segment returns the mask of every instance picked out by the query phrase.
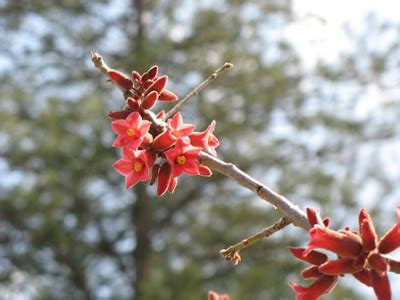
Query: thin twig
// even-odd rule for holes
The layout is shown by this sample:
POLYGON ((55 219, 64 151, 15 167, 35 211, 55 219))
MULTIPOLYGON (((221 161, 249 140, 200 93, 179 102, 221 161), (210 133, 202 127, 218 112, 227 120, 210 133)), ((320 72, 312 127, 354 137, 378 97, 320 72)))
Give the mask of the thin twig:
MULTIPOLYGON (((95 52, 91 52, 91 59, 95 67, 98 69, 109 78, 111 77, 107 73, 112 70, 105 62, 103 58, 98 52, 94 51, 95 52)), ((126 100, 133 95, 132 94, 131 91, 124 89, 116 84, 110 79, 109 80, 109 82, 113 83, 117 87, 120 89, 123 94, 125 100, 126 100)))
POLYGON ((91 59, 95 67, 108 77, 108 72, 111 70, 106 63, 105 63, 103 58, 98 52, 94 51, 95 52, 91 52, 91 59))
POLYGON ((264 238, 266 238, 270 236, 281 229, 292 223, 288 217, 282 217, 279 221, 272 225, 253 235, 235 244, 230 246, 226 249, 220 250, 220 254, 228 259, 237 255, 238 255, 241 250, 264 238))
POLYGON ((295 226, 308 230, 310 226, 305 214, 300 208, 281 195, 275 192, 258 181, 243 171, 233 164, 225 162, 203 151, 200 154, 201 163, 218 172, 234 180, 244 187, 256 193, 259 197, 268 202, 283 212, 295 226))
POLYGON ((164 120, 165 118, 165 120, 171 117, 181 109, 192 97, 197 95, 200 92, 219 76, 222 72, 233 67, 233 63, 225 63, 225 64, 213 72, 207 79, 202 82, 181 100, 170 110, 166 113, 164 120))

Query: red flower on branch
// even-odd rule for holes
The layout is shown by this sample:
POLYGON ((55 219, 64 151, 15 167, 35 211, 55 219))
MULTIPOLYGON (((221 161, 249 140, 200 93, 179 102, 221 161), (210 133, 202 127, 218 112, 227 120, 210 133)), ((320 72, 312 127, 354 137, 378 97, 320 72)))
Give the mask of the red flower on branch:
POLYGON ((302 272, 303 278, 316 278, 315 282, 308 287, 303 287, 291 282, 289 284, 295 291, 297 295, 297 299, 318 299, 321 295, 329 293, 334 287, 339 276, 346 274, 351 274, 361 282, 373 288, 376 295, 379 300, 391 300, 391 292, 390 285, 387 274, 388 271, 398 272, 397 266, 400 266, 400 262, 384 256, 400 247, 400 207, 396 210, 398 221, 379 241, 371 218, 365 209, 361 210, 359 216, 359 231, 353 231, 348 228, 336 231, 328 228, 328 221, 321 219, 318 211, 308 208, 307 215, 312 228, 310 230, 310 241, 307 248, 289 248, 292 254, 297 258, 312 264, 313 265, 302 272), (337 255, 337 259, 330 259, 324 254, 313 249, 323 249, 331 251, 337 255))
POLYGON ((199 165, 200 166, 199 160, 199 156, 201 149, 197 147, 192 146, 186 141, 179 139, 176 144, 175 147, 164 152, 167 161, 171 167, 172 176, 175 177, 179 176, 184 173, 191 175, 200 175, 199 165))
POLYGON ((172 92, 166 89, 169 76, 158 76, 158 66, 153 66, 142 74, 134 70, 131 77, 112 69, 107 73, 113 83, 117 85, 124 93, 126 104, 123 110, 109 112, 113 131, 118 135, 112 146, 123 148, 123 158, 114 164, 117 171, 126 176, 126 187, 130 188, 139 181, 148 181, 151 186, 157 181, 157 195, 162 196, 165 192, 173 193, 178 183, 178 176, 184 173, 191 175, 211 176, 213 172, 206 166, 200 164, 199 157, 200 151, 204 150, 216 156, 215 148, 220 144, 217 138, 213 133, 216 125, 214 120, 204 132, 193 132, 195 124, 183 123, 182 115, 178 112, 173 117, 166 120, 164 110, 156 113, 150 111, 158 101, 174 101, 179 98, 172 92), (151 122, 155 123, 153 127, 151 122))
POLYGON ((118 134, 118 136, 115 140, 113 144, 114 147, 125 147, 131 150, 137 150, 143 141, 146 134, 147 134, 152 123, 146 120, 142 120, 142 118, 138 112, 133 112, 124 120, 117 120, 112 122, 111 125, 114 132, 118 134))
POLYGON ((127 189, 131 188, 136 184, 141 181, 148 181, 150 177, 149 174, 149 167, 152 163, 152 159, 151 154, 144 150, 131 151, 126 148, 122 148, 122 159, 118 160, 114 165, 114 168, 121 174, 125 176, 125 185, 127 189))
POLYGON ((219 141, 218 139, 213 133, 215 129, 216 122, 213 120, 206 130, 202 132, 195 132, 191 133, 189 137, 192 145, 195 146, 199 147, 203 150, 215 156, 217 156, 217 154, 215 148, 219 146, 219 141))
POLYGON ((167 125, 168 125, 166 130, 155 138, 153 143, 153 147, 158 150, 163 150, 168 148, 172 146, 180 139, 185 138, 188 142, 189 140, 188 136, 194 131, 195 125, 191 124, 184 124, 182 116, 179 112, 173 116, 173 118, 168 120, 167 125))

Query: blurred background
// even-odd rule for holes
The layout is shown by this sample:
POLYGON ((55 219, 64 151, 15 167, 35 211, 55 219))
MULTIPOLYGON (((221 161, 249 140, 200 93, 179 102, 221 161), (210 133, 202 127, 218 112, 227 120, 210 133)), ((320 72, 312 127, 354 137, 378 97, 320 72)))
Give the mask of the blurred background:
MULTIPOLYGON (((123 107, 122 96, 90 62, 90 50, 98 50, 109 65, 127 73, 134 69, 142 72, 156 63, 170 79, 168 87, 182 97, 226 60, 236 65, 183 109, 186 122, 195 122, 202 131, 213 119, 217 120, 216 134, 220 139, 219 157, 234 163, 303 208, 310 206, 322 208, 322 214, 333 217, 333 227, 356 226, 359 207, 367 207, 375 220, 380 234, 395 223, 394 207, 399 204, 400 128, 399 51, 400 31, 396 6, 393 1, 241 0, 224 1, 164 0, 52 0, 0 0, 0 299, 166 299, 204 300, 209 289, 229 293, 233 299, 294 299, 294 294, 287 284, 288 280, 309 284, 300 279, 299 272, 306 266, 292 258, 286 250, 288 245, 306 245, 307 233, 292 227, 242 252, 242 262, 235 267, 221 257, 218 251, 272 224, 281 214, 230 180, 216 174, 211 179, 182 177, 175 193, 161 198, 155 197, 155 188, 141 184, 128 191, 123 188, 124 179, 111 168, 120 155, 111 145, 114 138, 106 112, 123 107)), ((374 299, 374 293, 351 278, 344 278, 328 299, 374 299)), ((158 105, 155 110, 171 107, 158 105)))

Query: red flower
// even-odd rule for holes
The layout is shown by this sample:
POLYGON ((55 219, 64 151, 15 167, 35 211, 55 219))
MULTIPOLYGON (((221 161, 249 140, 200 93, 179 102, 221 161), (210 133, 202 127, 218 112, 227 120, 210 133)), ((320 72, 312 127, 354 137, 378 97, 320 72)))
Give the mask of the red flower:
POLYGON ((122 148, 122 159, 118 160, 114 165, 114 168, 121 174, 125 176, 125 185, 127 189, 131 188, 133 186, 137 183, 141 181, 145 181, 149 180, 149 167, 152 159, 148 153, 144 150, 131 151, 126 148, 122 148))
POLYGON ((320 218, 318 211, 311 209, 307 210, 308 219, 312 227, 309 232, 310 234, 310 241, 307 248, 289 248, 293 255, 299 259, 310 263, 314 265, 301 273, 304 278, 317 278, 315 282, 308 288, 302 287, 290 282, 290 284, 297 294, 297 299, 316 299, 320 296, 327 293, 333 288, 338 277, 345 274, 351 274, 361 282, 373 288, 376 295, 379 300, 391 300, 391 295, 390 284, 387 275, 388 271, 398 272, 397 266, 400 266, 399 262, 383 255, 395 250, 400 247, 400 208, 397 208, 398 223, 394 226, 378 241, 373 222, 365 208, 361 210, 359 216, 359 231, 352 231, 348 228, 343 230, 336 231, 332 230, 327 227, 328 222, 320 218), (339 258, 335 260, 329 260, 326 255, 313 250, 317 248, 328 250, 335 253, 339 258))
POLYGON ((147 134, 152 123, 146 120, 142 120, 142 118, 138 112, 133 112, 124 120, 117 120, 112 122, 111 124, 113 131, 119 135, 115 140, 113 144, 114 147, 125 147, 131 150, 135 150, 139 147, 143 140, 145 135, 147 134))
POLYGON ((202 132, 195 132, 191 133, 189 137, 192 145, 195 146, 199 147, 203 150, 215 156, 217 156, 215 149, 219 145, 219 141, 215 135, 214 136, 213 132, 215 129, 216 122, 213 120, 206 130, 202 132))
POLYGON ((191 175, 200 175, 201 173, 200 171, 199 154, 201 150, 200 148, 191 146, 187 141, 186 143, 183 139, 179 139, 174 148, 168 150, 164 153, 167 160, 172 170, 172 176, 176 177, 184 173, 191 175))
POLYGON ((168 120, 167 130, 159 135, 154 139, 153 146, 155 149, 162 150, 166 149, 174 145, 177 140, 184 138, 190 140, 186 137, 194 131, 195 125, 191 124, 184 124, 183 119, 179 111, 173 118, 168 120))
POLYGON ((215 292, 211 290, 211 291, 208 292, 208 300, 230 300, 230 296, 226 294, 220 295, 215 292))

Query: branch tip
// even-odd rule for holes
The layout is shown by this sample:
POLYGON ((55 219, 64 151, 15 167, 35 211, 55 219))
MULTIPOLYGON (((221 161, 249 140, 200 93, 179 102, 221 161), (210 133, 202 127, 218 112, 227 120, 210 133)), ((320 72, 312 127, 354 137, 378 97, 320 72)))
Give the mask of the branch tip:
POLYGON ((266 238, 272 235, 276 232, 282 229, 288 225, 292 223, 288 217, 282 217, 279 221, 257 233, 249 237, 244 239, 240 242, 230 246, 228 248, 220 250, 219 253, 224 257, 231 262, 236 265, 241 259, 239 253, 242 249, 246 248, 256 242, 264 238, 266 238))
POLYGON ((171 117, 181 109, 192 97, 196 96, 221 74, 224 71, 233 67, 233 64, 229 63, 224 63, 224 65, 223 65, 213 72, 207 79, 202 82, 197 86, 188 94, 174 106, 171 110, 166 113, 164 120, 165 120, 171 117))

